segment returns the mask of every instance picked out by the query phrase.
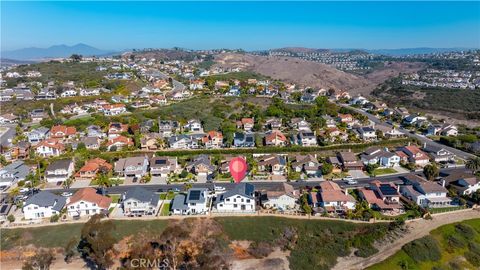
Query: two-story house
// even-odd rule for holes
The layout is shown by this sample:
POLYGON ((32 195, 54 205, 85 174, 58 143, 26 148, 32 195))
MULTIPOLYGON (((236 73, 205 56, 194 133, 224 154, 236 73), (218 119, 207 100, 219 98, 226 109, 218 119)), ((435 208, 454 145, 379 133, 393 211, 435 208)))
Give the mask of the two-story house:
POLYGON ((56 182, 63 182, 67 180, 67 179, 71 177, 74 171, 74 163, 72 159, 61 159, 63 160, 58 160, 54 161, 48 165, 45 171, 45 179, 49 182, 55 183, 56 182))
POLYGON ((27 133, 28 142, 32 144, 33 145, 35 145, 41 141, 47 138, 49 131, 49 129, 45 127, 41 127, 34 129, 27 133))
POLYGON ((451 206, 452 200, 447 197, 448 190, 443 186, 444 182, 440 184, 436 182, 432 182, 417 176, 413 175, 409 175, 404 178, 406 182, 399 188, 402 195, 408 198, 413 201, 420 206, 426 208, 442 207, 446 207, 451 206))
POLYGON ((147 174, 148 170, 149 162, 147 156, 139 156, 135 157, 131 157, 119 159, 116 163, 115 161, 114 169, 115 173, 119 176, 134 180, 140 179, 147 174))
POLYGON ((66 203, 66 198, 52 193, 47 191, 40 191, 40 192, 28 198, 25 202, 22 209, 24 216, 25 220, 32 220, 52 217, 54 215, 59 215, 66 203))
POLYGON ((236 132, 234 135, 234 147, 254 147, 255 145, 255 141, 254 134, 250 133, 246 133, 236 132))
POLYGON ((156 215, 159 205, 159 198, 158 194, 140 187, 133 187, 128 190, 122 197, 122 205, 125 216, 137 216, 152 215, 156 215))
POLYGON ((215 131, 209 131, 202 139, 203 144, 204 144, 207 149, 212 149, 221 148, 223 145, 223 135, 221 132, 215 131))
POLYGON ((297 136, 298 144, 304 146, 316 146, 317 144, 317 138, 314 132, 306 131, 300 131, 297 136))
POLYGON ((178 173, 180 169, 180 166, 178 165, 177 158, 175 157, 164 157, 158 156, 160 157, 153 157, 150 161, 150 172, 153 178, 154 177, 167 177, 171 173, 178 173))
POLYGON ((247 183, 239 183, 232 189, 218 196, 215 202, 215 207, 216 211, 221 212, 248 213, 252 213, 255 212, 255 194, 254 185, 247 183))
POLYGON ((208 213, 210 204, 209 199, 208 193, 208 189, 204 188, 192 188, 188 190, 187 194, 179 194, 174 197, 171 208, 173 214, 180 215, 185 215, 206 214, 208 213))
POLYGON ((75 175, 75 179, 78 180, 92 180, 96 177, 98 173, 106 173, 112 170, 112 165, 107 162, 106 160, 99 158, 93 158, 95 159, 88 160, 85 164, 75 175))
POLYGON ((110 205, 112 201, 112 198, 98 194, 94 188, 89 187, 78 190, 69 200, 66 206, 68 216, 72 217, 76 217, 91 216, 97 214, 104 214, 108 215, 110 205))

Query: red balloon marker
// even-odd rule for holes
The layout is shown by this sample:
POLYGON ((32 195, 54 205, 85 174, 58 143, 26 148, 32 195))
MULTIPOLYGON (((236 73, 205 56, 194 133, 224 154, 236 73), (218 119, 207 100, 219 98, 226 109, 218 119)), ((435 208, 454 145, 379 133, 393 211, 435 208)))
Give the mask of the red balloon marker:
POLYGON ((235 183, 238 183, 242 181, 247 171, 247 165, 246 160, 240 157, 235 157, 230 161, 229 166, 230 172, 235 181, 235 183))

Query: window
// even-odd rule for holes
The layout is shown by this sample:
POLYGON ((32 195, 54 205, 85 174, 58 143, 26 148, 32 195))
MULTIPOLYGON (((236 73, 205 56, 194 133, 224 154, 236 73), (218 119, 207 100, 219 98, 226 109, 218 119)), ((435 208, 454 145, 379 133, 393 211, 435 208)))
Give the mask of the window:
POLYGON ((239 205, 235 204, 233 206, 234 208, 238 208, 236 207, 239 205))
POLYGON ((250 203, 250 199, 247 199, 246 202, 249 203, 250 203))
POLYGON ((225 200, 228 202, 231 200, 228 198, 225 200))

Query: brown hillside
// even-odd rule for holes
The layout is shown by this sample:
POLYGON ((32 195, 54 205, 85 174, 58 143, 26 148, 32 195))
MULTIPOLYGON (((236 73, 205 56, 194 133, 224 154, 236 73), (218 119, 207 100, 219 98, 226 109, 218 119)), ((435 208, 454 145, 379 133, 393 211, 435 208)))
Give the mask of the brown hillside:
POLYGON ((215 60, 217 66, 230 68, 237 67, 265 75, 273 78, 295 83, 301 85, 323 88, 334 88, 348 91, 353 94, 358 93, 369 93, 375 86, 375 84, 364 78, 338 70, 324 64, 287 57, 270 57, 231 53, 225 53, 216 56, 215 60))

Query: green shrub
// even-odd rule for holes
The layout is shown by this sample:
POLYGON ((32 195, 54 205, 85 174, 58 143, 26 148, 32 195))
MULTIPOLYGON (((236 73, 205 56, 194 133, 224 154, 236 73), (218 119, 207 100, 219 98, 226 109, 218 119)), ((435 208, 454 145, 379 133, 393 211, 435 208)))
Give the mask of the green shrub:
POLYGON ((425 236, 425 237, 415 240, 403 246, 402 248, 411 258, 417 262, 430 261, 438 261, 441 257, 441 253, 438 242, 431 236, 425 236))
POLYGON ((470 251, 480 254, 480 244, 472 241, 469 241, 468 246, 470 251))
POLYGON ((59 215, 56 214, 50 217, 50 222, 53 223, 58 222, 59 218, 60 218, 59 215))
POLYGON ((447 240, 449 247, 454 248, 464 248, 466 245, 466 241, 459 236, 457 235, 450 235, 447 240))
POLYGON ((466 252, 465 252, 464 256, 470 264, 474 265, 472 266, 480 267, 480 254, 472 251, 468 251, 466 252))
POLYGON ((13 222, 15 221, 15 216, 11 214, 7 216, 7 220, 12 223, 13 222))
POLYGON ((365 245, 367 246, 363 246, 354 252, 355 255, 359 257, 363 257, 364 258, 369 257, 377 253, 378 251, 378 249, 377 249, 371 245, 365 245))
POLYGON ((476 231, 470 226, 466 224, 460 223, 456 225, 455 226, 455 230, 462 236, 468 239, 473 238, 477 235, 476 231))

